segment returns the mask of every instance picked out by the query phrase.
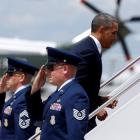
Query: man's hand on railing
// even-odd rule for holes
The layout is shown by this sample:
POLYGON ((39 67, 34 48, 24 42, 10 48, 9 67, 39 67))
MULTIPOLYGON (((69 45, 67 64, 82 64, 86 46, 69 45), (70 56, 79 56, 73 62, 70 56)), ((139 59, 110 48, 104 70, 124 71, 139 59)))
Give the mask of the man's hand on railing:
POLYGON ((114 100, 112 103, 107 106, 108 107, 112 109, 113 109, 117 106, 118 102, 118 100, 114 100))
MULTIPOLYGON (((113 102, 112 100, 112 104, 111 102, 107 107, 111 108, 112 109, 113 109, 117 106, 118 102, 118 100, 114 100, 113 102)), ((109 100, 112 96, 104 96, 106 97, 101 97, 103 103, 104 103, 109 100)))
POLYGON ((108 115, 107 111, 104 109, 101 110, 101 111, 96 114, 97 118, 101 121, 105 120, 108 115))

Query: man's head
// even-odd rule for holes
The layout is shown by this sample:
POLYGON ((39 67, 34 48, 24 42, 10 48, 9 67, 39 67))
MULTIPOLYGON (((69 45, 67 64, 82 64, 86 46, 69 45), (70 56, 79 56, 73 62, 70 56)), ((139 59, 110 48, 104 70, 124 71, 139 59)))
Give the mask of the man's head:
POLYGON ((50 83, 55 85, 59 87, 60 86, 67 80, 75 76, 77 68, 78 65, 81 60, 82 59, 77 56, 73 54, 66 51, 54 48, 48 47, 47 46, 48 57, 48 61, 46 65, 48 72, 48 79, 50 83))
POLYGON ((91 34, 95 36, 100 42, 103 48, 107 48, 111 47, 111 45, 115 42, 117 38, 118 26, 118 22, 116 18, 106 13, 101 13, 97 15, 96 15, 92 21, 91 28, 91 34))
POLYGON ((7 74, 8 79, 7 82, 7 86, 8 90, 13 91, 13 92, 17 90, 20 86, 27 84, 31 82, 32 77, 38 69, 32 65, 28 62, 23 60, 19 60, 12 58, 8 58, 8 68, 6 72, 7 74))

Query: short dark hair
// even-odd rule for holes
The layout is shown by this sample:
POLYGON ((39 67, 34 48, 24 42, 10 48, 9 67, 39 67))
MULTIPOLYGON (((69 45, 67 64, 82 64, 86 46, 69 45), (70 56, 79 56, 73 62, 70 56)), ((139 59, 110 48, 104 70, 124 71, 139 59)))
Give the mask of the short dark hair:
POLYGON ((118 20, 114 17, 111 15, 107 13, 98 13, 100 14, 96 15, 92 21, 91 26, 91 32, 96 32, 99 27, 103 26, 104 27, 108 27, 112 26, 113 21, 114 22, 118 23, 118 20))

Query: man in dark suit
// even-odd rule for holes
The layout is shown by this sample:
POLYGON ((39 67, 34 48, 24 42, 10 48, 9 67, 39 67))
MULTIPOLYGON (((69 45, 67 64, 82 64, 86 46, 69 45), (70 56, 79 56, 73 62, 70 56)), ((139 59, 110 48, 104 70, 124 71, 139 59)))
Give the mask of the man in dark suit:
MULTIPOLYGON (((101 13, 97 15, 96 15, 91 24, 91 35, 85 38, 73 46, 72 52, 80 56, 84 59, 82 60, 80 64, 77 71, 76 78, 83 87, 88 95, 90 103, 90 113, 94 111, 97 107, 103 103, 103 98, 102 98, 98 95, 100 87, 100 83, 102 71, 101 48, 108 48, 116 41, 118 29, 118 23, 116 19, 112 16, 106 13, 101 13)), ((97 114, 97 116, 100 120, 104 120, 107 115, 107 111, 103 110, 97 114)), ((96 126, 95 117, 89 121, 89 130, 90 130, 96 126)))
POLYGON ((30 97, 31 87, 31 81, 32 77, 38 69, 26 61, 14 59, 15 58, 8 58, 8 68, 7 70, 0 81, 0 94, 2 102, 0 102, 0 119, 1 123, 0 126, 0 139, 3 140, 26 140, 32 136, 35 133, 37 121, 39 121, 43 118, 38 118, 41 116, 37 114, 42 112, 37 110, 41 104, 42 103, 41 99, 40 92, 37 92, 34 96, 33 94, 32 98, 30 97), (13 95, 12 96, 9 100, 4 103, 5 97, 5 93, 6 91, 10 91, 13 95), (35 110, 31 110, 30 107, 32 104, 37 109, 35 110))
POLYGON ((77 56, 72 54, 58 49, 47 47, 48 54, 47 71, 44 70, 44 67, 41 68, 33 84, 33 92, 31 93, 34 93, 35 89, 38 90, 38 86, 42 85, 45 76, 47 76, 49 83, 53 84, 53 85, 57 86, 57 91, 51 94, 51 95, 44 103, 43 122, 41 134, 41 140, 84 140, 84 136, 87 130, 89 110, 89 103, 87 95, 85 91, 82 87, 75 79, 75 75, 77 70, 77 67, 78 63, 82 60, 77 56))

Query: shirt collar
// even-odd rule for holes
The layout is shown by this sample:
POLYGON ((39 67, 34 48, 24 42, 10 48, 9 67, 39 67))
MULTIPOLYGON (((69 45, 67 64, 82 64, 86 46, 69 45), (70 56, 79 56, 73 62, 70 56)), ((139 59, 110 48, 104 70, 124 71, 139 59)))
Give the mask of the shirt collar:
POLYGON ((18 88, 14 93, 14 95, 21 90, 31 85, 29 84, 25 84, 27 85, 23 85, 18 88))
POLYGON ((59 92, 62 88, 63 87, 67 84, 71 82, 73 79, 74 81, 74 78, 70 78, 70 79, 64 82, 58 89, 59 92))
POLYGON ((92 35, 89 36, 94 40, 98 50, 101 55, 102 49, 102 47, 98 39, 92 35))

